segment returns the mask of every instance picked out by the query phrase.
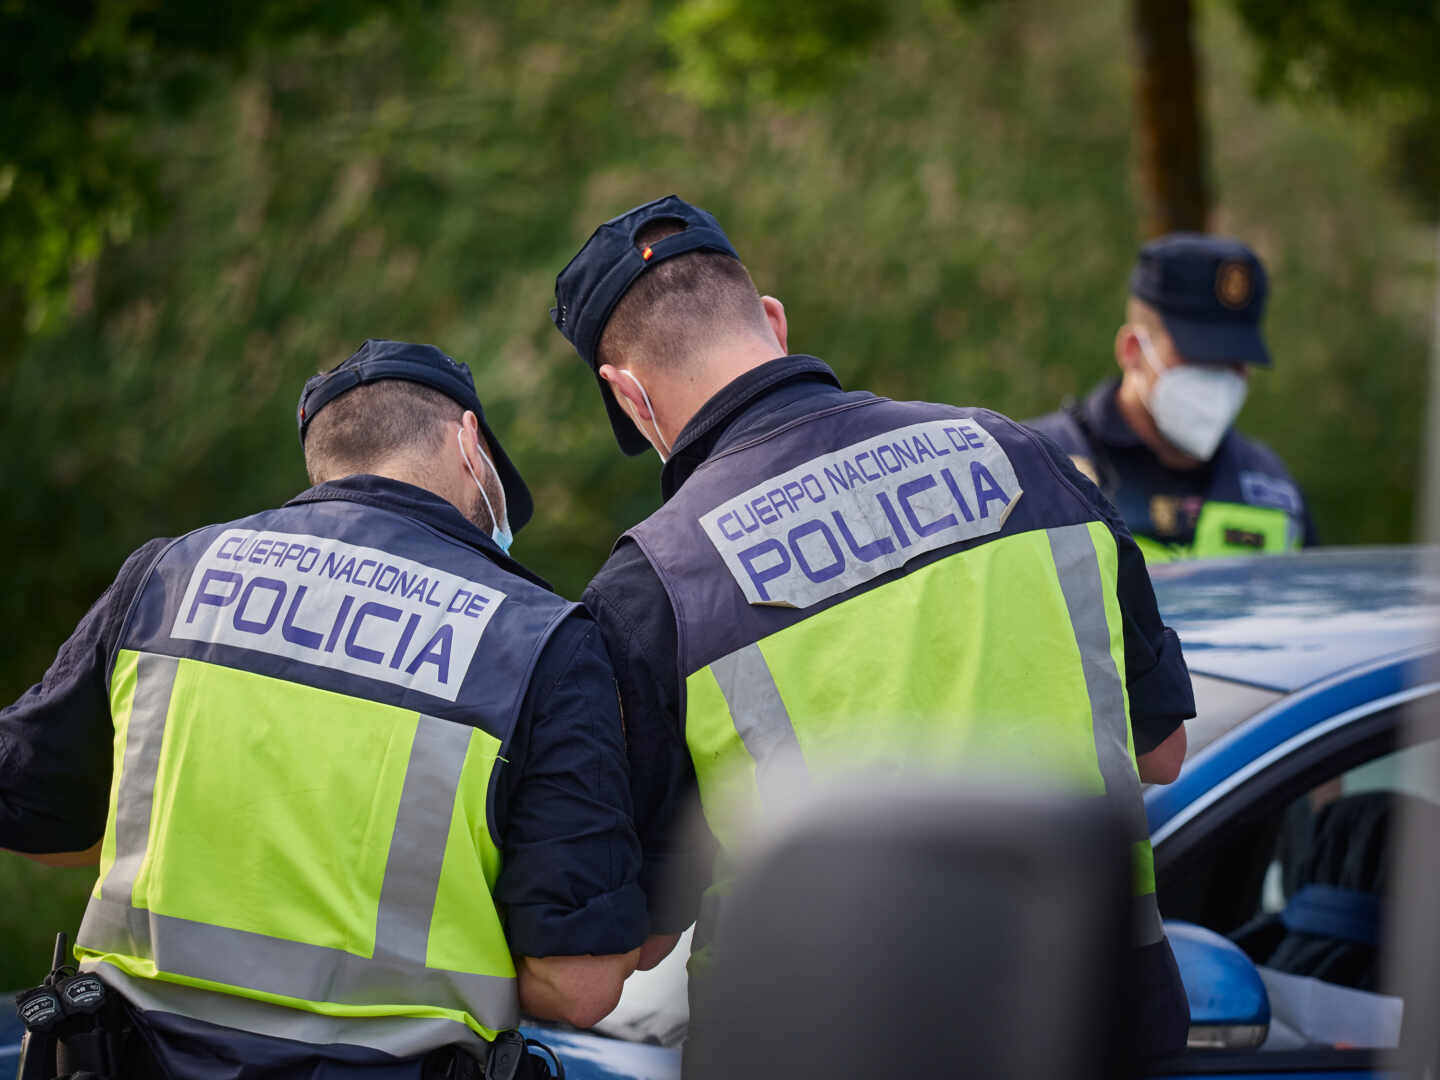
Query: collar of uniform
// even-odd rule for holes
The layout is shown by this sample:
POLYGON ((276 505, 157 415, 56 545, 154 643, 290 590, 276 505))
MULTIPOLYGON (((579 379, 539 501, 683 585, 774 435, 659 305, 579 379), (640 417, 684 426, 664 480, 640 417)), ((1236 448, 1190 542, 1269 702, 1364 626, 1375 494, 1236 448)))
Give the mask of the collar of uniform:
POLYGON ((841 390, 840 380, 827 364, 812 355, 796 354, 771 360, 737 377, 710 398, 689 421, 678 436, 661 474, 662 500, 668 500, 712 453, 724 432, 759 399, 782 384, 805 379, 821 381, 841 390))
POLYGON ((1125 420, 1118 407, 1116 398, 1121 379, 1117 376, 1112 376, 1101 383, 1081 403, 1080 409, 1093 433, 1108 445, 1123 448, 1141 446, 1144 442, 1125 420))
POLYGON ((369 474, 359 474, 319 484, 290 499, 287 505, 337 500, 357 503, 405 515, 477 550, 506 571, 549 590, 553 591, 549 583, 503 552, 490 537, 462 515, 454 505, 431 491, 391 478, 369 474))

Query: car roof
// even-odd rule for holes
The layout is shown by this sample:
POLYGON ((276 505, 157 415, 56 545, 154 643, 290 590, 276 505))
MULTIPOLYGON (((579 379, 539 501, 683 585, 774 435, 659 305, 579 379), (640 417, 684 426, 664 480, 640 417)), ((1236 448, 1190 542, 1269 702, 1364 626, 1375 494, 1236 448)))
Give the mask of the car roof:
POLYGON ((1151 574, 1162 619, 1179 633, 1191 673, 1289 692, 1358 665, 1440 644, 1440 547, 1320 548, 1290 554, 1189 561, 1152 566, 1151 574))

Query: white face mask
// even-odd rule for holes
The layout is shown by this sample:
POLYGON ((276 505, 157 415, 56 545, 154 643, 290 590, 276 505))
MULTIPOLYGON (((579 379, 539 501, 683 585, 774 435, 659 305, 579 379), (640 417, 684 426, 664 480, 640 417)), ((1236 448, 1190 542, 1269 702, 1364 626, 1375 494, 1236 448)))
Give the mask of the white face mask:
MULTIPOLYGON (((508 508, 499 517, 495 514, 487 493, 474 471, 465 452, 463 444, 463 427, 457 430, 457 443, 459 444, 462 460, 481 494, 492 522, 491 538, 507 556, 513 543, 513 536, 508 521, 508 508)), ((477 440, 477 450, 499 480, 498 471, 477 440)), ((501 486, 503 500, 503 482, 501 486)))
POLYGON ((621 373, 629 377, 639 390, 646 407, 651 415, 651 424, 657 438, 664 448, 663 452, 657 448, 657 452, 661 458, 662 463, 668 461, 671 447, 662 434, 655 419, 655 413, 644 387, 636 377, 627 370, 619 369, 621 373))
POLYGON ((1146 405, 1160 432, 1174 447, 1195 458, 1209 460, 1238 415, 1247 395, 1248 385, 1244 377, 1232 369, 1188 364, 1162 369, 1155 357, 1149 335, 1143 327, 1136 327, 1135 333, 1143 354, 1156 375, 1146 405))

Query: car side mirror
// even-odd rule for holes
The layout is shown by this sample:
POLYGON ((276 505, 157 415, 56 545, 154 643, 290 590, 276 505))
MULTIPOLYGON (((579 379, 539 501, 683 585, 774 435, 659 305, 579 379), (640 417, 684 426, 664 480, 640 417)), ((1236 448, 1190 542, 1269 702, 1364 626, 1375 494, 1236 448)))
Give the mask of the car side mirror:
POLYGON ((1190 1006, 1191 1020, 1187 1049, 1253 1049, 1265 1041, 1270 1023, 1270 1006, 1267 992, 1254 963, 1240 948, 1218 933, 1188 922, 1166 921, 1165 929, 1177 962, 1190 1006))

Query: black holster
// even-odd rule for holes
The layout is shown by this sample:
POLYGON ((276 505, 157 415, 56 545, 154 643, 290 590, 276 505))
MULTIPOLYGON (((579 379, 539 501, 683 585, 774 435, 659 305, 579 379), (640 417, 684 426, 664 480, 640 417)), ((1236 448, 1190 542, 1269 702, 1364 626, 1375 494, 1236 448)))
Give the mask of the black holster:
POLYGON ((483 1065, 458 1047, 447 1047, 433 1053, 425 1060, 424 1080, 565 1080, 564 1068, 555 1052, 538 1040, 528 1039, 517 1030, 507 1030, 499 1034, 492 1044, 487 1062, 483 1065), (549 1059, 532 1052, 531 1048, 540 1049, 549 1059))
POLYGON ((132 1077, 160 1077, 165 1075, 150 1052, 128 1005, 94 973, 79 973, 65 962, 66 935, 58 934, 52 971, 39 985, 16 995, 17 1012, 27 1028, 22 1044, 17 1080, 128 1080, 132 1077))
POLYGON ((83 1080, 130 1080, 134 1078, 164 1077, 165 1073, 151 1053, 128 1008, 117 996, 111 993, 99 1012, 85 1017, 68 1017, 48 1032, 27 1031, 23 1043, 17 1080, 83 1080))

